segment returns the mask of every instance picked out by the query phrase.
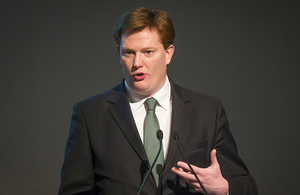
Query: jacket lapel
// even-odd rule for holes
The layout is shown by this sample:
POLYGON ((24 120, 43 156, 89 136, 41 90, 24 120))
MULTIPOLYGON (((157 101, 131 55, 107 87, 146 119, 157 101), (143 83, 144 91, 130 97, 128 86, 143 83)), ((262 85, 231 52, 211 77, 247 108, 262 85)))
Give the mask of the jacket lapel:
POLYGON ((118 125, 126 138, 130 144, 141 160, 142 161, 144 162, 146 166, 149 166, 145 163, 147 160, 147 158, 145 150, 141 140, 136 126, 134 120, 129 104, 127 97, 125 92, 124 81, 117 86, 112 90, 112 93, 108 101, 113 105, 110 109, 109 111, 112 116, 115 120, 118 125))
POLYGON ((186 125, 189 119, 190 113, 190 109, 187 103, 190 101, 190 98, 183 92, 179 86, 175 84, 171 81, 172 91, 171 90, 172 98, 172 117, 170 139, 168 152, 165 166, 163 175, 165 175, 167 171, 169 171, 173 165, 171 164, 176 153, 178 149, 177 148, 176 143, 173 138, 173 132, 176 131, 181 135, 184 131, 186 129, 186 125))

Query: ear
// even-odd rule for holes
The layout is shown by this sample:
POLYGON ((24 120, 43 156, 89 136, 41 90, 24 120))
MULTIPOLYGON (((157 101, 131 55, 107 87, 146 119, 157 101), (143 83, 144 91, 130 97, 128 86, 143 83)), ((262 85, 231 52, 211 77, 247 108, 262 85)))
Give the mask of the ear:
POLYGON ((175 49, 174 45, 170 45, 166 50, 166 65, 170 64, 172 57, 174 53, 175 49))

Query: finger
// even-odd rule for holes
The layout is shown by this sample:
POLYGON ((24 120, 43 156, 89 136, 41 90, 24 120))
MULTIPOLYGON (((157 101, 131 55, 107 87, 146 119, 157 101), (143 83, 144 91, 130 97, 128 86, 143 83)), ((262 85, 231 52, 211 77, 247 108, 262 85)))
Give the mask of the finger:
POLYGON ((173 168, 172 166, 171 171, 176 172, 174 171, 179 172, 185 172, 182 168, 178 167, 180 168, 174 167, 173 168))
POLYGON ((171 170, 175 173, 180 176, 184 179, 191 180, 189 181, 194 181, 195 179, 194 175, 190 173, 184 171, 177 168, 173 167, 171 170))
MULTIPOLYGON (((187 163, 180 161, 178 161, 177 166, 182 168, 186 170, 187 171, 191 172, 191 170, 187 163)), ((197 171, 195 170, 199 169, 199 170, 202 169, 196 166, 192 165, 191 166, 194 170, 196 173, 197 171)))
POLYGON ((200 188, 201 190, 201 188, 200 184, 196 181, 191 182, 191 180, 189 184, 195 189, 198 190, 200 188))
POLYGON ((201 187, 198 182, 194 183, 189 185, 191 186, 198 192, 202 192, 203 194, 203 189, 201 187))
POLYGON ((211 152, 210 157, 211 155, 211 166, 218 165, 218 163, 216 153, 217 152, 216 149, 213 149, 211 152))

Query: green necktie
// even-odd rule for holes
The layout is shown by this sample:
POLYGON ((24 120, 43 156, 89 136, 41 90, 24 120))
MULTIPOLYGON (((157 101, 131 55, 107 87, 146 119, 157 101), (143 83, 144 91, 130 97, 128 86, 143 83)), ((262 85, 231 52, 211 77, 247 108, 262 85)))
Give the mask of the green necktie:
MULTIPOLYGON (((146 152, 150 165, 151 165, 158 152, 159 148, 159 139, 158 141, 156 134, 158 129, 159 130, 160 129, 158 120, 155 113, 155 108, 157 104, 157 100, 154 98, 148 98, 145 102, 147 109, 147 113, 144 122, 144 143, 146 152)), ((164 159, 163 146, 160 153, 160 154, 153 168, 152 173, 154 175, 156 182, 157 186, 159 184, 163 168, 164 163, 164 159)))

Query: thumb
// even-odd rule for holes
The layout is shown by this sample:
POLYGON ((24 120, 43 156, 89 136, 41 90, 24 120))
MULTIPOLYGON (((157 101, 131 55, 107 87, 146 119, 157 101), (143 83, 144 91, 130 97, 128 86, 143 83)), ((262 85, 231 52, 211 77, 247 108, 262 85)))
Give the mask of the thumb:
POLYGON ((210 157, 211 155, 211 166, 218 165, 218 163, 216 155, 217 152, 216 149, 213 149, 211 152, 210 157))

